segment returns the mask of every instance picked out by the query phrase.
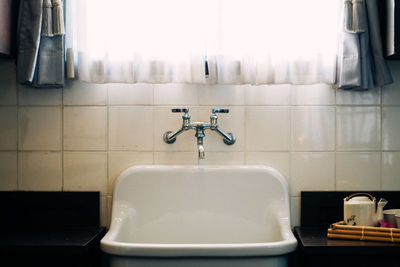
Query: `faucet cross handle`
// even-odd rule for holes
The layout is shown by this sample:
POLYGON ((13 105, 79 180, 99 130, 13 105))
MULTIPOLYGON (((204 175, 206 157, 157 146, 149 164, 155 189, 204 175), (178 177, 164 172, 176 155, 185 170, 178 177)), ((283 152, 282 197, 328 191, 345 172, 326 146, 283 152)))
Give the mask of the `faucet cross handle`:
POLYGON ((189 127, 190 125, 190 120, 191 118, 189 114, 188 115, 189 109, 187 108, 175 108, 171 110, 174 113, 184 113, 183 117, 182 115, 183 123, 183 127, 189 127))
POLYGON ((229 113, 229 109, 212 109, 212 113, 229 113))
POLYGON ((181 108, 183 109, 177 108, 175 108, 171 110, 173 113, 188 113, 189 111, 189 109, 187 108, 181 108))

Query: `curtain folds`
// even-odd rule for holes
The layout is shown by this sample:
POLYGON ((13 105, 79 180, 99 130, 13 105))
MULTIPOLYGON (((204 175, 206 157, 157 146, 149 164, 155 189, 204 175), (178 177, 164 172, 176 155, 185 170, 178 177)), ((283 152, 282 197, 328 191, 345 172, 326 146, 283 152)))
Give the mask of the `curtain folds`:
POLYGON ((112 1, 102 0, 67 0, 67 35, 66 46, 74 62, 69 61, 67 69, 81 81, 100 83, 114 82, 133 83, 139 82, 158 83, 238 84, 263 84, 286 83, 293 84, 336 83, 336 68, 337 16, 338 5, 336 0, 321 1, 317 0, 287 0, 283 1, 257 0, 119 0, 112 1), (208 75, 204 72, 207 64, 208 75))
POLYGON ((17 43, 18 47, 17 54, 17 81, 32 87, 42 88, 64 87, 64 68, 65 64, 64 55, 64 46, 63 35, 65 34, 62 7, 62 2, 59 0, 28 0, 21 0, 19 12, 19 16, 17 34, 17 43))
POLYGON ((383 56, 380 29, 378 9, 376 0, 365 0, 363 1, 357 0, 358 5, 361 5, 363 12, 358 11, 358 18, 364 22, 355 23, 353 18, 353 23, 359 25, 364 24, 364 31, 348 31, 349 27, 348 18, 348 0, 345 0, 343 6, 343 14, 344 21, 339 34, 338 60, 337 65, 337 79, 336 84, 338 88, 349 90, 364 90, 393 83, 390 71, 385 62, 383 56))
POLYGON ((17 40, 18 46, 17 79, 21 83, 36 87, 63 87, 65 76, 65 57, 67 61, 67 77, 95 83, 184 83, 207 84, 314 84, 318 83, 335 84, 338 88, 363 90, 392 83, 392 77, 383 57, 377 4, 377 0, 287 0, 283 1, 269 0, 102 0, 66 0, 66 26, 64 30, 63 4, 62 0, 21 0, 20 4, 17 40))

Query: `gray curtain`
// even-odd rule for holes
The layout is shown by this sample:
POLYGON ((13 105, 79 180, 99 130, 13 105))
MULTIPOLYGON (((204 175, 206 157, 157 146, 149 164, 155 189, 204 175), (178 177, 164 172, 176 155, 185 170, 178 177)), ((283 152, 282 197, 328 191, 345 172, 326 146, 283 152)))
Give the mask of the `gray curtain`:
POLYGON ((389 68, 387 66, 383 57, 382 48, 377 0, 365 0, 361 2, 364 13, 362 11, 364 18, 360 17, 365 23, 363 32, 356 31, 352 32, 343 30, 341 33, 338 55, 337 74, 337 87, 343 89, 365 90, 376 87, 384 86, 393 82, 389 68))
POLYGON ((65 82, 64 77, 64 56, 63 33, 53 35, 46 33, 46 35, 42 35, 42 25, 49 26, 41 21, 44 19, 48 20, 49 14, 43 13, 43 0, 21 0, 20 6, 17 39, 18 46, 17 71, 17 81, 32 87, 42 88, 63 87, 65 82))
POLYGON ((8 55, 11 53, 11 28, 12 16, 11 18, 12 10, 12 5, 11 0, 3 0, 1 1, 0 2, 0 53, 8 55))

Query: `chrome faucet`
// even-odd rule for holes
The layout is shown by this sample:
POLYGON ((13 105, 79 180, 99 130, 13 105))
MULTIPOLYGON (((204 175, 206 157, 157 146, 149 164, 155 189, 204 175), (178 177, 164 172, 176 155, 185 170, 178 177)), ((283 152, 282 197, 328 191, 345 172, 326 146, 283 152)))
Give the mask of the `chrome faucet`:
POLYGON ((229 113, 229 109, 212 109, 212 113, 210 117, 210 122, 199 121, 191 122, 191 118, 189 114, 189 109, 186 108, 182 109, 172 109, 173 113, 181 112, 185 114, 182 117, 182 127, 174 133, 171 131, 164 132, 163 139, 166 143, 171 144, 175 142, 178 135, 187 130, 192 129, 196 130, 195 137, 197 138, 198 154, 199 158, 202 159, 204 158, 205 154, 203 143, 203 138, 205 137, 204 130, 209 129, 215 131, 222 136, 223 142, 227 145, 233 145, 236 141, 236 136, 232 133, 226 133, 218 127, 218 118, 216 113, 229 113))

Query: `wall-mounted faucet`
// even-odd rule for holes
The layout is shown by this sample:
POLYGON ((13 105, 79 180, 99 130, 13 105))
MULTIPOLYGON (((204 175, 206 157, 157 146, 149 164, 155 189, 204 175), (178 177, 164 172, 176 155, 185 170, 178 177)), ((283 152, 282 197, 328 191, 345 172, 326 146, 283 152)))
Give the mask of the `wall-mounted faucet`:
POLYGON ((195 137, 197 138, 198 152, 199 159, 203 159, 205 155, 203 143, 203 139, 205 135, 203 130, 210 129, 215 131, 222 136, 223 142, 227 145, 233 145, 236 141, 235 135, 232 133, 226 133, 218 127, 218 118, 216 113, 229 113, 229 109, 212 109, 212 113, 210 117, 210 122, 199 121, 191 122, 191 118, 189 114, 189 109, 186 108, 182 109, 172 109, 173 113, 181 112, 185 114, 182 117, 182 127, 174 133, 171 131, 164 132, 163 139, 166 143, 171 144, 175 142, 178 135, 187 130, 192 129, 196 130, 195 137))

